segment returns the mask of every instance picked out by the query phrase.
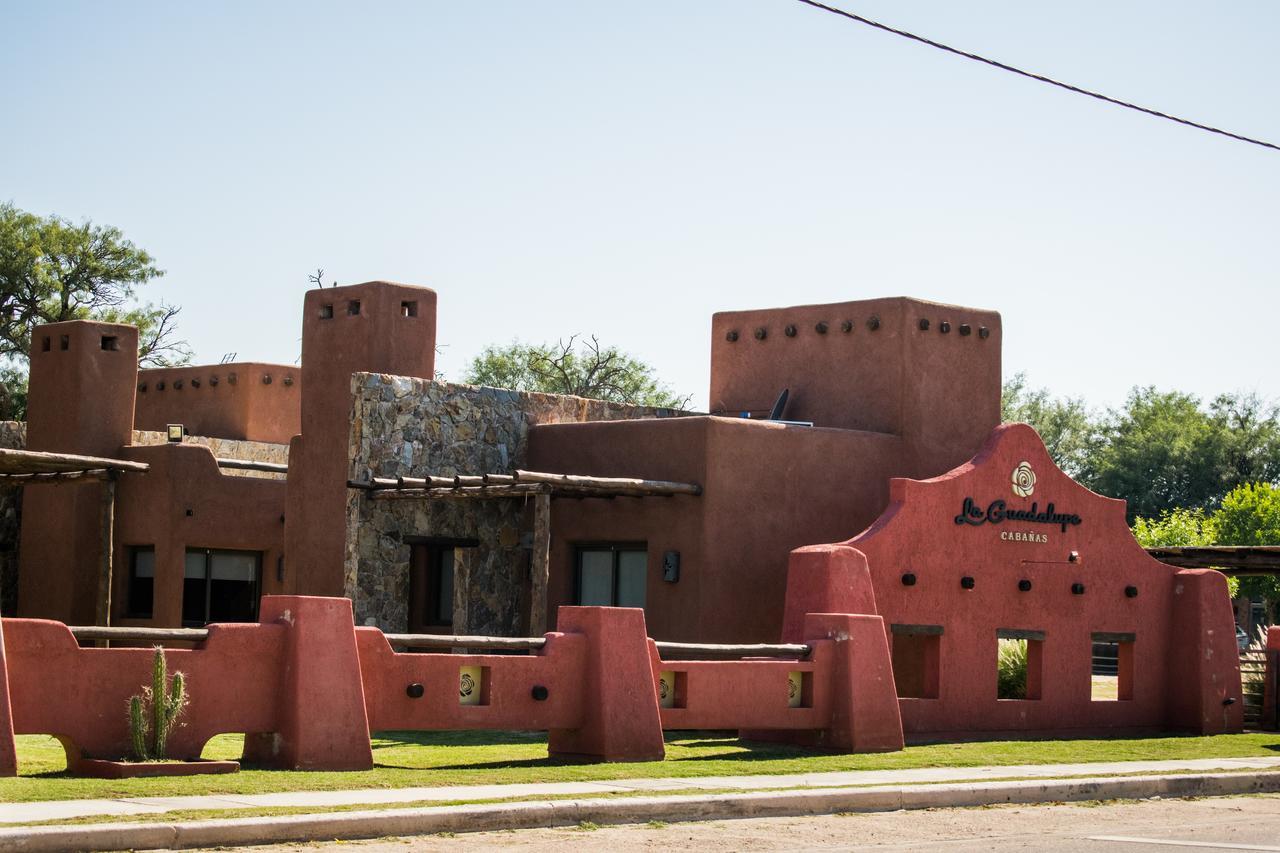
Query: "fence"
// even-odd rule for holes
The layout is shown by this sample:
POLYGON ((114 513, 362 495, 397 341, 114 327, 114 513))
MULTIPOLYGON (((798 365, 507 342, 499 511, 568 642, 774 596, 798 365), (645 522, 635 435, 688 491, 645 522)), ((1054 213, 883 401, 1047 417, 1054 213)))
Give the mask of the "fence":
MULTIPOLYGON (((246 732, 245 759, 271 766, 305 769, 360 769, 372 766, 369 732, 380 730, 544 730, 552 753, 610 760, 649 760, 663 758, 663 729, 708 728, 748 730, 755 735, 845 751, 892 750, 902 747, 902 732, 883 623, 878 616, 809 614, 800 644, 715 646, 655 642, 647 637, 641 609, 561 607, 557 631, 533 639, 384 634, 377 629, 353 626, 350 600, 270 595, 262 600, 262 624, 214 624, 205 629, 71 629, 59 622, 5 619, 0 657, 0 689, 7 686, 8 704, 0 704, 0 742, 11 720, 13 732, 55 735, 63 742, 71 769, 83 758, 118 757, 128 753, 127 700, 149 681, 151 649, 81 647, 77 640, 114 642, 180 640, 195 647, 169 650, 170 668, 186 672, 191 700, 182 724, 169 741, 173 757, 196 758, 209 737, 226 732, 246 732)), ((14 772, 13 762, 0 743, 0 772, 14 772)))

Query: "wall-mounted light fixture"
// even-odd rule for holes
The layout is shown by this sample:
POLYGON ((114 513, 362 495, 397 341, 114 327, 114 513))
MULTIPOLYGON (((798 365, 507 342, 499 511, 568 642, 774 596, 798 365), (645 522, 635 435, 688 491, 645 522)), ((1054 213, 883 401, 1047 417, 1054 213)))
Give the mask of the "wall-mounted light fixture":
POLYGON ((183 441, 186 433, 184 424, 167 424, 167 438, 168 442, 179 443, 183 441))
POLYGON ((672 583, 678 582, 680 571, 680 552, 676 551, 666 551, 663 556, 663 581, 672 583))

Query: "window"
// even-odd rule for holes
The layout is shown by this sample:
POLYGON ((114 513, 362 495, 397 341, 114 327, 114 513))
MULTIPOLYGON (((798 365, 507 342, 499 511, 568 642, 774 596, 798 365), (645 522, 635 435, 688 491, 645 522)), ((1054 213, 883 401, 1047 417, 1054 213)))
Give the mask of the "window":
POLYGON ((70 347, 70 339, 68 335, 60 335, 60 349, 63 351, 68 351, 70 347))
POLYGON ((351 300, 347 302, 347 314, 350 316, 355 316, 361 314, 361 304, 359 300, 351 300))
POLYGON ((410 633, 438 633, 440 628, 451 628, 453 623, 453 611, 455 564, 458 550, 478 546, 475 540, 424 539, 411 543, 408 627, 410 633))
POLYGON ((136 546, 128 549, 130 567, 126 614, 129 618, 153 618, 155 562, 155 553, 154 546, 136 546))
POLYGON ((417 301, 402 301, 401 306, 401 315, 404 317, 416 317, 418 314, 418 305, 417 301))
POLYGON ((51 351, 51 338, 48 336, 44 336, 42 339, 42 351, 47 352, 51 351))
POLYGON ((322 319, 332 319, 334 313, 332 304, 322 304, 320 309, 319 318, 322 319))
POLYGON ((184 626, 200 626, 212 622, 251 622, 257 619, 261 562, 261 552, 205 549, 188 549, 185 558, 182 616, 184 626))
POLYGON ((105 336, 101 336, 101 349, 105 351, 119 351, 118 336, 105 336))
POLYGON ((644 545, 605 545, 579 548, 577 554, 577 601, 578 605, 597 606, 644 607, 646 598, 647 568, 647 551, 644 545))

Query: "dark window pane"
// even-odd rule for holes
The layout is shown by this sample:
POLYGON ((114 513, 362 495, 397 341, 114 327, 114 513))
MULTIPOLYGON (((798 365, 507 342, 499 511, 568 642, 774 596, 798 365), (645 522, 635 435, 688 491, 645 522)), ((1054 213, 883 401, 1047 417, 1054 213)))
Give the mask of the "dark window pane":
POLYGON ((128 616, 137 618, 151 618, 153 614, 155 553, 153 548, 133 548, 131 552, 131 566, 127 605, 128 616))
POLYGON ((613 602, 613 552, 609 550, 582 550, 579 555, 580 564, 579 577, 579 604, 586 606, 611 606, 613 602))
POLYGON ((645 607, 647 569, 647 552, 635 550, 617 551, 617 574, 616 605, 622 607, 645 607))

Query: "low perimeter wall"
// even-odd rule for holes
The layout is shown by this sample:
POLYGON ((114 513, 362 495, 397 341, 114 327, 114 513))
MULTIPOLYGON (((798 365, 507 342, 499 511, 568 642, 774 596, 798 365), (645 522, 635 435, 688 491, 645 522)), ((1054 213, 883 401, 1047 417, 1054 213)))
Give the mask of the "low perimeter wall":
MULTIPOLYGON (((883 621, 878 616, 809 614, 803 628, 810 654, 798 660, 663 661, 646 633, 642 609, 563 607, 544 647, 529 655, 396 653, 380 630, 354 626, 350 599, 267 595, 261 604, 261 624, 210 624, 208 638, 194 648, 167 650, 170 670, 186 674, 190 703, 169 744, 171 758, 197 758, 208 739, 220 733, 246 732, 245 759, 270 766, 295 769, 364 769, 372 767, 371 730, 546 730, 551 753, 607 760, 658 760, 664 756, 663 729, 750 729, 762 736, 843 751, 900 750, 903 736, 883 621)), ((0 775, 16 774, 14 734, 50 734, 62 741, 72 771, 82 758, 121 758, 129 753, 127 702, 149 682, 153 652, 148 648, 81 648, 66 625, 46 620, 5 619, 0 637, 0 775)))

